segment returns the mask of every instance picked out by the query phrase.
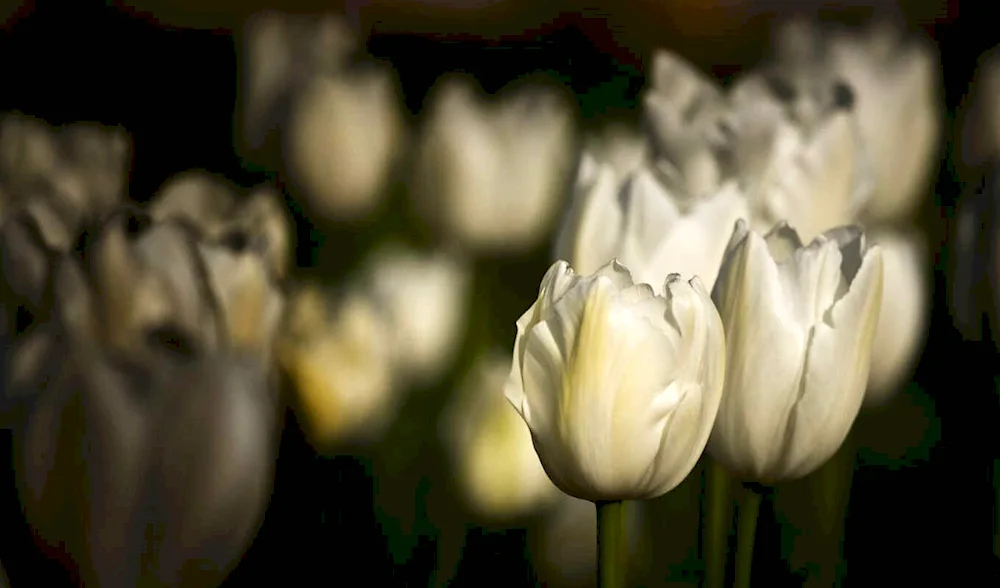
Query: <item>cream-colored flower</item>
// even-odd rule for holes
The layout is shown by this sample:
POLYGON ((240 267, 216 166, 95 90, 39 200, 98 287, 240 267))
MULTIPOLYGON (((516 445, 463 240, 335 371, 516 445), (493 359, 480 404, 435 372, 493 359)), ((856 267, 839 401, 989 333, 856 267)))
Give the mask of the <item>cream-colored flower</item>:
POLYGON ((584 274, 595 272, 614 258, 628 267, 637 282, 659 285, 672 273, 698 276, 707 289, 712 287, 736 221, 749 215, 745 197, 734 182, 728 182, 717 192, 695 199, 671 190, 647 167, 642 167, 628 175, 621 175, 610 165, 598 163, 585 151, 581 165, 581 175, 575 188, 573 205, 559 233, 555 254, 557 259, 564 259, 584 274))
POLYGON ((861 137, 873 165, 874 192, 864 212, 870 221, 887 222, 911 217, 929 189, 931 176, 937 172, 942 134, 943 103, 940 59, 936 48, 928 39, 920 37, 906 38, 901 28, 881 21, 862 31, 838 30, 829 35, 829 64, 852 86, 856 100, 855 112, 861 137))
POLYGON ((473 511, 488 520, 509 520, 524 515, 549 504, 562 494, 548 478, 535 451, 530 431, 524 421, 505 399, 502 392, 510 371, 510 360, 506 355, 495 353, 479 357, 453 399, 441 422, 441 431, 466 500, 473 511))
POLYGON ((253 150, 261 147, 269 130, 283 123, 279 114, 283 106, 287 107, 287 100, 317 75, 336 75, 346 68, 352 52, 356 50, 358 41, 345 20, 337 15, 294 15, 271 11, 264 11, 252 15, 247 21, 243 34, 240 68, 244 137, 253 150))
POLYGON ((406 379, 427 382, 437 377, 450 365, 465 332, 471 280, 468 269, 462 260, 444 251, 424 254, 398 246, 386 246, 375 253, 363 270, 363 285, 390 328, 390 337, 387 343, 391 348, 396 369, 404 373, 406 379))
POLYGON ((725 327, 727 350, 725 392, 709 445, 710 454, 739 475, 769 483, 803 476, 818 468, 841 446, 861 406, 865 393, 882 296, 882 254, 877 245, 867 249, 862 232, 855 227, 841 227, 823 234, 805 247, 788 224, 780 224, 763 237, 738 224, 713 294, 725 327))
POLYGON ((881 229, 869 233, 872 243, 881 246, 883 261, 883 296, 874 343, 868 388, 865 398, 865 405, 877 405, 886 401, 912 372, 919 357, 927 334, 930 310, 930 295, 928 291, 926 245, 923 235, 916 231, 901 231, 881 229))
POLYGON ((703 452, 720 400, 724 370, 725 343, 717 311, 697 276, 688 283, 675 274, 668 277, 660 296, 647 284, 635 284, 626 268, 614 261, 590 276, 579 276, 562 260, 551 266, 542 281, 538 300, 518 320, 511 374, 504 393, 528 424, 542 463, 553 482, 569 495, 593 501, 653 498, 669 491, 686 477, 703 452))
POLYGON ((504 252, 528 250, 545 238, 562 202, 573 160, 574 128, 571 112, 560 95, 544 86, 505 89, 495 100, 485 100, 469 82, 446 77, 431 96, 416 158, 414 188, 418 206, 424 217, 463 245, 482 251, 504 252))
POLYGON ((853 90, 837 78, 822 77, 811 69, 776 66, 739 79, 731 92, 733 103, 732 125, 740 136, 757 138, 740 144, 740 175, 746 183, 751 206, 751 227, 763 233, 781 220, 794 225, 804 240, 810 240, 829 229, 852 223, 867 204, 872 194, 871 170, 853 111, 853 90), (757 153, 747 151, 756 145, 757 153))
POLYGON ((331 304, 326 295, 314 287, 306 287, 291 300, 288 328, 278 348, 278 359, 294 385, 298 400, 298 410, 305 423, 309 439, 323 449, 341 442, 365 442, 377 440, 395 413, 400 399, 392 377, 392 360, 389 329, 375 305, 368 296, 353 292, 349 293, 335 305, 331 304))
POLYGON ((315 214, 328 219, 353 219, 370 214, 384 196, 391 171, 405 138, 398 91, 394 77, 388 70, 374 69, 364 72, 343 72, 335 77, 316 77, 303 91, 294 103, 285 135, 284 154, 292 179, 302 191, 315 214))

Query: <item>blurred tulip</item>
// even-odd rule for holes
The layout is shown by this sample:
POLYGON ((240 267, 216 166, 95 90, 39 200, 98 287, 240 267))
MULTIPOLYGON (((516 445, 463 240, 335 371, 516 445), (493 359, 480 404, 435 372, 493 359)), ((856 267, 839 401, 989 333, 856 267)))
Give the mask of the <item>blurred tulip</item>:
POLYGON ((999 259, 1000 243, 998 239, 1000 224, 1000 176, 997 169, 991 169, 985 177, 983 184, 963 195, 958 204, 956 214, 949 231, 952 237, 949 273, 949 299, 950 313, 957 328, 967 340, 982 340, 986 338, 985 325, 994 333, 1000 333, 999 315, 1000 300, 1000 267, 995 260, 999 259))
POLYGON ((289 215, 279 194, 271 188, 259 185, 242 198, 238 197, 233 186, 222 177, 199 171, 188 171, 172 176, 159 190, 150 204, 149 214, 154 222, 178 220, 196 228, 200 240, 220 245, 237 253, 252 252, 263 260, 268 273, 279 279, 286 275, 291 254, 291 231, 289 215))
POLYGON ((284 155, 291 177, 302 190, 314 213, 322 218, 352 220, 369 214, 382 199, 386 191, 390 172, 405 140, 399 93, 392 72, 380 68, 362 72, 345 71, 334 77, 316 77, 293 103, 284 138, 284 155))
POLYGON ((721 396, 726 346, 717 311, 697 277, 688 282, 672 273, 658 296, 648 284, 635 284, 626 268, 613 261, 591 276, 579 276, 562 260, 549 269, 542 281, 538 300, 518 320, 511 374, 504 393, 529 425, 540 460, 554 483, 568 495, 593 501, 646 499, 660 496, 678 485, 694 467, 708 439, 721 396))
POLYGON ((865 405, 881 405, 896 391, 900 383, 911 375, 926 338, 931 308, 928 282, 925 240, 918 231, 900 231, 880 229, 867 233, 872 243, 881 247, 883 263, 883 295, 874 342, 868 388, 865 398, 865 405))
POLYGON ((725 168, 722 154, 731 138, 726 136, 723 126, 729 107, 728 100, 715 82, 681 57, 669 51, 659 50, 654 53, 651 73, 641 99, 655 157, 660 163, 657 169, 664 171, 669 189, 681 195, 693 198, 718 191, 725 175, 731 171, 725 168))
POLYGON ((333 14, 315 15, 296 15, 265 11, 251 16, 245 24, 242 57, 240 61, 244 136, 251 149, 261 148, 268 131, 282 124, 290 106, 290 99, 317 75, 334 75, 343 70, 359 43, 345 20, 333 14))
POLYGON ((440 81, 430 100, 430 109, 426 114, 416 157, 414 187, 418 208, 427 220, 463 245, 482 251, 497 252, 523 251, 535 246, 545 238, 562 202, 574 158, 574 119, 562 96, 545 86, 508 88, 489 104, 479 96, 469 81, 446 78, 440 81))
POLYGON ((471 279, 468 269, 461 260, 444 252, 423 255, 415 251, 395 246, 386 246, 374 253, 364 268, 360 286, 368 292, 389 326, 390 337, 387 343, 394 355, 394 368, 400 371, 405 379, 427 384, 441 375, 451 364, 465 331, 471 279))
POLYGON ((109 213, 124 197, 131 154, 129 137, 120 129, 82 123, 53 128, 40 120, 19 114, 7 114, 0 121, 0 190, 3 200, 3 214, 0 218, 0 245, 3 273, 13 298, 7 304, 24 306, 33 313, 47 313, 43 299, 49 285, 51 263, 56 256, 73 248, 85 226, 109 213))
POLYGON ((257 359, 225 351, 211 352, 189 341, 148 339, 146 354, 106 348, 90 337, 86 319, 94 320, 94 300, 104 292, 91 286, 75 261, 67 257, 56 267, 56 320, 43 326, 57 335, 44 366, 34 378, 20 380, 32 388, 18 394, 35 397, 27 420, 15 433, 15 468, 21 502, 34 531, 49 545, 62 545, 80 566, 83 583, 106 586, 161 585, 176 586, 214 586, 221 582, 250 542, 262 518, 270 491, 280 421, 276 390, 270 384, 267 367, 257 359))
POLYGON ((967 181, 974 181, 975 175, 985 167, 1000 161, 1000 109, 997 108, 996 97, 1000 92, 1000 45, 984 53, 978 60, 978 65, 972 82, 959 110, 959 121, 956 127, 959 135, 956 144, 954 162, 962 178, 967 181))
POLYGON ((873 163, 874 192, 864 213, 869 221, 890 222, 911 217, 930 188, 931 175, 937 172, 944 110, 939 54, 930 40, 922 37, 906 37, 900 26, 880 20, 863 31, 835 30, 829 37, 829 59, 816 67, 824 67, 828 64, 852 86, 856 100, 855 112, 862 140, 873 163))
POLYGON ((852 223, 870 199, 873 186, 870 167, 853 112, 853 90, 838 78, 822 77, 825 73, 803 66, 781 64, 759 70, 737 81, 731 93, 734 106, 733 124, 739 134, 757 138, 763 148, 757 153, 746 154, 741 163, 743 175, 749 177, 753 187, 749 189, 753 229, 763 232, 782 220, 796 226, 803 239, 810 240, 827 230, 852 223))
POLYGON ((638 283, 662 284, 669 274, 697 275, 708 288, 713 285, 736 220, 749 215, 745 198, 733 182, 728 183, 717 192, 692 200, 689 195, 672 192, 647 168, 640 168, 627 176, 620 175, 612 165, 597 163, 589 153, 584 153, 581 163, 581 175, 576 186, 573 205, 559 233, 555 255, 557 259, 566 259, 583 274, 593 273, 613 259, 617 259, 630 269, 638 283))
MULTIPOLYGON (((585 138, 583 152, 589 155, 588 160, 597 163, 609 164, 620 176, 625 176, 636 170, 651 159, 651 148, 644 134, 638 130, 622 124, 612 123, 596 133, 589 135, 585 138)), ((577 182, 588 176, 582 171, 578 171, 577 182)))
POLYGON ((491 354, 478 357, 441 420, 441 433, 466 501, 473 512, 486 521, 509 521, 548 505, 562 495, 548 478, 535 451, 530 432, 524 421, 504 398, 502 392, 510 371, 509 358, 501 354, 491 354))
POLYGON ((400 399, 393 378, 391 336, 390 328, 369 296, 356 292, 349 292, 334 306, 316 287, 305 287, 291 299, 287 327, 280 340, 278 351, 279 362, 290 377, 297 394, 299 415, 309 439, 322 449, 344 441, 376 441, 397 411, 400 399))
POLYGON ((710 454, 738 475, 767 483, 801 477, 817 469, 840 447, 860 409, 864 397, 882 297, 883 271, 882 253, 878 246, 866 247, 864 235, 857 227, 841 227, 823 234, 805 247, 789 225, 779 224, 763 237, 740 222, 734 234, 713 295, 725 325, 727 344, 725 392, 709 446, 710 454))

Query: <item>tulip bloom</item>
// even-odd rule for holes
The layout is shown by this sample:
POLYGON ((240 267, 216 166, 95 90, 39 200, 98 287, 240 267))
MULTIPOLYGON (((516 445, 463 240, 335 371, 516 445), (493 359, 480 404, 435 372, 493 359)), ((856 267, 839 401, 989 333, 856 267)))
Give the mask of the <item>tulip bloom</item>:
POLYGON ((707 442, 721 397, 725 357, 725 341, 719 316, 697 276, 687 283, 676 274, 668 277, 661 296, 647 284, 635 284, 626 268, 614 260, 590 276, 578 276, 565 261, 558 261, 545 273, 537 301, 518 319, 512 368, 504 393, 527 423, 542 464, 552 481, 568 495, 596 502, 644 499, 660 496, 677 486, 695 465, 707 442))
POLYGON ((860 409, 865 394, 882 295, 882 255, 877 245, 867 249, 863 233, 855 227, 843 227, 824 233, 805 247, 794 230, 782 222, 763 237, 739 222, 713 293, 727 336, 726 389, 709 445, 710 454, 737 474, 766 483, 801 477, 817 469, 840 447, 860 409))
POLYGON ((593 273, 613 259, 617 259, 630 269, 637 283, 662 284, 669 274, 697 275, 708 290, 713 286, 735 221, 748 215, 746 200, 734 181, 727 183, 717 192, 694 200, 684 193, 670 190, 648 167, 642 167, 628 176, 622 176, 611 165, 597 163, 585 152, 573 205, 557 240, 556 257, 567 260, 582 273, 593 273))
POLYGON ((530 432, 524 421, 500 393, 509 377, 510 361, 508 356, 491 354, 480 357, 456 394, 442 422, 442 435, 451 454, 457 477, 470 508, 480 516, 495 520, 507 520, 528 513, 563 496, 548 478, 534 449, 530 432))
POLYGON ((421 215, 463 245, 481 251, 501 252, 522 251, 538 244, 546 236, 562 202, 571 171, 574 142, 573 115, 560 95, 545 87, 507 89, 494 101, 486 101, 467 83, 453 79, 443 79, 432 97, 416 156, 415 194, 421 215))

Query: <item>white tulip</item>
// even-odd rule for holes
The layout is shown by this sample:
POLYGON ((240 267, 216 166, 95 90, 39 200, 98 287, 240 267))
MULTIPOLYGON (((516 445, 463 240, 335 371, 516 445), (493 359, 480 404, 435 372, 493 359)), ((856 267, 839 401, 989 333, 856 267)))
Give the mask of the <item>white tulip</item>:
POLYGON ((393 353, 395 368, 404 373, 406 378, 426 383, 440 375, 454 357, 465 331, 471 279, 467 266, 461 260, 442 251, 426 255, 399 247, 387 246, 374 254, 364 269, 363 284, 390 329, 389 346, 393 353))
POLYGON ((542 464, 552 481, 568 495, 592 501, 655 498, 673 489, 688 475, 705 447, 721 397, 726 344, 718 314, 698 277, 685 281, 675 274, 668 277, 660 296, 647 284, 635 284, 625 266, 613 261, 590 276, 578 276, 565 261, 558 261, 545 273, 537 301, 518 319, 512 367, 505 394, 527 423, 542 464))
POLYGON ((333 75, 345 70, 352 52, 358 47, 358 40, 346 21, 341 17, 331 14, 319 15, 294 15, 264 10, 251 16, 244 27, 240 64, 241 76, 241 103, 243 114, 244 137, 252 149, 261 148, 269 130, 283 123, 280 114, 285 101, 317 75, 333 75))
POLYGON ((941 90, 940 58, 934 45, 924 38, 905 39, 901 29, 886 23, 879 23, 862 32, 838 31, 832 34, 829 43, 829 59, 834 70, 852 86, 856 99, 855 111, 861 136, 873 164, 875 191, 865 211, 870 220, 884 222, 911 216, 928 191, 931 174, 937 171, 942 130, 943 100, 941 90))
POLYGON ((524 421, 504 398, 502 391, 509 375, 510 358, 502 354, 488 354, 478 358, 456 394, 442 421, 442 436, 450 453, 458 481, 470 508, 480 516, 490 520, 507 520, 527 514, 563 495, 548 478, 534 449, 530 432, 524 421))
POLYGON ((727 346, 725 392, 709 445, 710 454, 739 475, 767 483, 800 477, 817 469, 840 447, 861 407, 865 393, 882 295, 882 255, 877 245, 867 249, 862 231, 855 227, 842 227, 826 232, 804 247, 796 232, 783 222, 763 237, 739 222, 713 294, 725 327, 727 346))
POLYGON ((643 92, 642 103, 656 157, 661 161, 660 169, 671 169, 677 176, 667 179, 671 188, 696 197, 718 189, 726 169, 720 158, 726 139, 722 126, 729 107, 728 99, 714 81, 678 55, 659 49, 654 55, 648 87, 643 92))
POLYGON ((446 78, 433 96, 418 148, 414 189, 420 211, 425 217, 463 245, 479 250, 497 252, 523 251, 536 245, 545 238, 562 202, 573 158, 574 128, 571 113, 559 95, 542 87, 505 90, 495 102, 486 103, 468 84, 446 78))
POLYGON ((290 316, 288 329, 278 346, 278 359, 293 382, 298 398, 298 408, 309 439, 321 448, 344 442, 366 442, 376 440, 394 416, 400 400, 393 378, 389 328, 368 296, 351 291, 332 309, 324 294, 312 287, 301 290, 290 302, 290 316))
POLYGON ((581 173, 575 188, 573 205, 559 233, 555 258, 568 260, 571 266, 583 274, 593 273, 613 259, 617 259, 630 269, 637 283, 663 284, 669 274, 697 275, 708 290, 712 287, 736 221, 749 215, 745 197, 734 182, 727 182, 717 192, 694 199, 671 190, 646 166, 628 175, 621 175, 611 165, 597 163, 585 152, 581 165, 581 173))
POLYGON ((916 231, 905 232, 886 230, 878 230, 870 233, 872 243, 879 245, 882 251, 884 276, 882 304, 874 343, 868 388, 865 398, 865 405, 881 405, 895 392, 901 381, 911 375, 927 334, 930 310, 925 239, 916 231))
POLYGON ((752 209, 752 228, 762 232, 783 220, 795 226, 804 240, 810 240, 829 229, 852 223, 868 202, 872 193, 871 171, 853 112, 853 94, 850 88, 836 79, 819 78, 790 69, 773 72, 766 70, 739 80, 731 92, 733 103, 732 125, 738 135, 758 138, 752 142, 742 139, 738 175, 746 181, 752 209))
POLYGON ((404 137, 402 116, 399 110, 399 96, 393 76, 388 70, 374 69, 364 72, 344 72, 336 77, 317 77, 303 92, 293 107, 285 138, 285 158, 293 179, 303 191, 315 213, 325 218, 352 220, 369 214, 383 198, 391 171, 404 137))

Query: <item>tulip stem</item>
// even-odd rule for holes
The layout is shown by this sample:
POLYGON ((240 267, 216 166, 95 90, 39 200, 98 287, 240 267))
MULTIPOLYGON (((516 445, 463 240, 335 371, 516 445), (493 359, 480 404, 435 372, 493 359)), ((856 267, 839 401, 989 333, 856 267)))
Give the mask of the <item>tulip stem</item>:
POLYGON ((749 487, 745 487, 739 506, 738 541, 736 559, 735 579, 734 588, 750 588, 751 570, 753 558, 753 551, 758 517, 762 496, 759 492, 749 487))
POLYGON ((706 569, 706 588, 723 588, 725 582, 727 546, 732 514, 732 505, 728 475, 722 466, 714 460, 709 459, 706 463, 706 496, 708 502, 706 506, 706 523, 704 529, 704 554, 706 569))
POLYGON ((596 501, 598 544, 598 587, 603 588, 624 588, 626 584, 627 559, 625 505, 624 501, 596 501))

